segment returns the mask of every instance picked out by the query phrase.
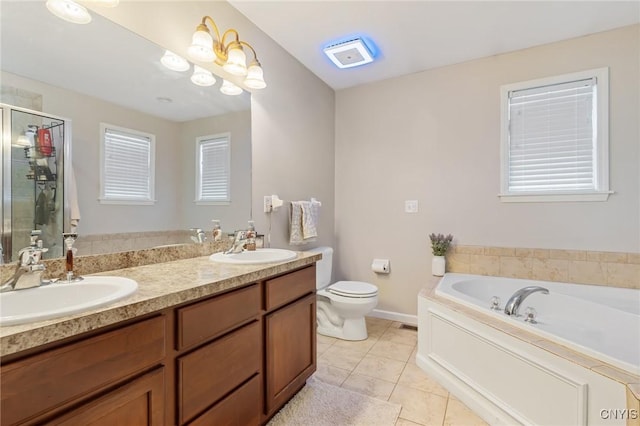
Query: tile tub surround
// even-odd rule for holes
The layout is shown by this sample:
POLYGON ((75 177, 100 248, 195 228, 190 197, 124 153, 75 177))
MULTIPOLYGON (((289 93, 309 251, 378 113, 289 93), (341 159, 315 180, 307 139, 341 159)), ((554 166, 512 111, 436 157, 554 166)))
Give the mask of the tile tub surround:
POLYGON ((455 245, 447 254, 447 272, 453 272, 539 280, 620 287, 640 289, 640 253, 606 252, 571 250, 495 247, 455 245))
POLYGON ((134 279, 138 284, 138 290, 133 295, 107 306, 73 315, 34 323, 3 327, 0 327, 0 355, 4 356, 60 340, 93 330, 137 317, 179 304, 239 287, 312 264, 321 258, 320 254, 299 252, 297 258, 290 261, 274 264, 250 265, 231 265, 212 262, 205 256, 101 272, 99 275, 113 275, 134 279))
POLYGON ((557 343, 521 329, 458 303, 436 295, 434 291, 441 278, 437 277, 429 277, 417 297, 423 297, 442 305, 513 337, 537 347, 573 363, 625 385, 627 389, 628 408, 633 409, 636 404, 640 404, 640 376, 628 373, 596 359, 568 348, 557 343))

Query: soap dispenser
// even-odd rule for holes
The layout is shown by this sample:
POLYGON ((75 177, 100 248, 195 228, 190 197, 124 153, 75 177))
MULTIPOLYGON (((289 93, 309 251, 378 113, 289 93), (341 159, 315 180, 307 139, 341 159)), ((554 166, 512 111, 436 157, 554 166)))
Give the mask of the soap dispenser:
POLYGON ((73 245, 78 236, 77 233, 63 233, 63 239, 65 244, 66 254, 65 261, 66 271, 66 275, 65 277, 67 282, 79 281, 83 279, 82 277, 76 275, 74 271, 74 266, 73 262, 75 249, 73 245))
POLYGON ((213 222, 212 239, 214 242, 221 241, 222 239, 222 232, 220 224, 220 220, 214 219, 211 221, 213 222))
POLYGON ((248 222, 248 228, 246 233, 247 241, 245 245, 246 250, 251 251, 255 251, 256 249, 256 234, 254 222, 255 221, 251 220, 249 221, 248 222))

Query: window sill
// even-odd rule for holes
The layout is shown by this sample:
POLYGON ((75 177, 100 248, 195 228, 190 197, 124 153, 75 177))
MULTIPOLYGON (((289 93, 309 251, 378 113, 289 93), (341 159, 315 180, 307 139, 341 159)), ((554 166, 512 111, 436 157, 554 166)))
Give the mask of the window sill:
POLYGON ((534 193, 518 194, 511 193, 509 194, 499 194, 500 202, 513 203, 540 202, 598 202, 607 201, 609 195, 613 193, 613 191, 597 191, 599 192, 577 193, 551 193, 538 194, 534 193))
POLYGON ((196 200, 193 202, 197 205, 229 205, 232 203, 229 201, 208 201, 200 200, 196 200))
POLYGON ((108 199, 104 199, 100 198, 99 200, 100 204, 121 205, 153 205, 155 204, 157 200, 122 200, 108 199))

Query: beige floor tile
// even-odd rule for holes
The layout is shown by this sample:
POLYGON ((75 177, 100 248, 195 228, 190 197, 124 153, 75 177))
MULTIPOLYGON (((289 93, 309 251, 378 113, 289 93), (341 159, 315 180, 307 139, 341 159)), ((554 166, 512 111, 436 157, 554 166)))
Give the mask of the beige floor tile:
POLYGON ((321 341, 317 341, 316 350, 318 356, 325 352, 327 350, 332 346, 332 344, 320 342, 321 341))
POLYGON ((393 322, 393 321, 388 320, 380 318, 367 316, 365 319, 367 326, 374 325, 380 325, 385 327, 385 328, 390 326, 393 322))
POLYGON ((367 376, 352 373, 342 384, 341 387, 369 396, 380 399, 387 400, 394 390, 395 384, 387 381, 367 376))
POLYGON ((317 366, 316 372, 314 373, 314 377, 316 377, 323 382, 337 386, 340 386, 350 374, 350 371, 337 367, 331 365, 326 363, 319 360, 317 366))
POLYGON ((414 365, 416 365, 417 348, 417 346, 415 347, 409 358, 408 363, 410 363, 414 365))
POLYGON ((395 426, 422 426, 418 423, 416 423, 399 417, 395 424, 395 426))
POLYGON ((383 333, 379 340, 384 341, 390 341, 404 344, 413 346, 417 345, 417 332, 411 330, 401 329, 390 327, 383 333))
POLYGON ((400 377, 405 367, 406 363, 388 358, 367 354, 360 362, 353 371, 354 374, 364 375, 396 383, 400 377))
POLYGON ((394 342, 386 341, 379 340, 371 349, 369 352, 370 354, 389 358, 405 362, 407 362, 412 352, 413 352, 414 346, 394 342))
POLYGON ((455 398, 449 398, 444 421, 444 426, 487 426, 487 423, 478 416, 464 404, 455 398))
POLYGON ((342 347, 337 347, 332 345, 332 346, 317 358, 330 365, 351 371, 354 369, 364 356, 367 353, 342 347))
POLYGON ((357 341, 348 341, 339 339, 332 345, 336 347, 341 347, 351 349, 355 351, 360 351, 366 353, 371 349, 378 340, 377 338, 370 337, 365 340, 357 341))
POLYGON ((329 344, 329 345, 334 343, 334 342, 338 340, 337 338, 326 336, 316 333, 317 339, 317 341, 318 343, 329 344))
POLYGON ((397 383, 401 385, 427 392, 441 396, 446 397, 448 396, 448 391, 444 388, 436 381, 430 377, 419 367, 411 363, 407 363, 406 367, 402 373, 397 383))
POLYGON ((399 417, 424 425, 442 425, 446 408, 447 398, 401 385, 397 385, 390 397, 389 401, 403 405, 399 417))
POLYGON ((388 328, 382 327, 369 327, 367 328, 368 338, 371 339, 378 340, 384 333, 387 329, 388 328))

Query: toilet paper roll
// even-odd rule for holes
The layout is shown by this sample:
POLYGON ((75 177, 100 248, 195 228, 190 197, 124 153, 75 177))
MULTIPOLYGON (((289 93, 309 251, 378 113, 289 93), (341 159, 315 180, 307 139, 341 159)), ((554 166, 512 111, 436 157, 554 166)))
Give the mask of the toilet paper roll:
POLYGON ((388 274, 390 272, 389 269, 389 259, 374 259, 371 266, 373 272, 378 273, 388 274))

